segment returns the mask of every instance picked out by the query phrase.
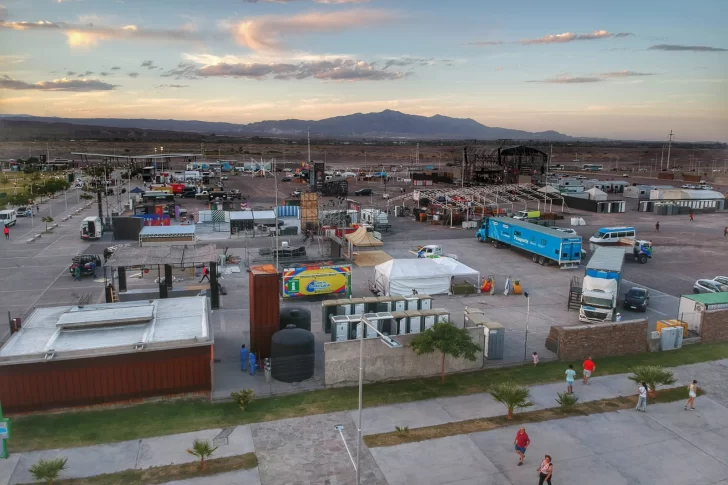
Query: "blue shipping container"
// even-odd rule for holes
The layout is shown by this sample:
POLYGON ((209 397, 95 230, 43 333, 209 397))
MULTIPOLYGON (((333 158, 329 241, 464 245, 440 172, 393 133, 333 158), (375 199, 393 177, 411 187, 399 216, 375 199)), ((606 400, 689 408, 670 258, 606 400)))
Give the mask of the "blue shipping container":
POLYGON ((276 208, 278 217, 298 217, 299 210, 299 206, 279 206, 276 208))

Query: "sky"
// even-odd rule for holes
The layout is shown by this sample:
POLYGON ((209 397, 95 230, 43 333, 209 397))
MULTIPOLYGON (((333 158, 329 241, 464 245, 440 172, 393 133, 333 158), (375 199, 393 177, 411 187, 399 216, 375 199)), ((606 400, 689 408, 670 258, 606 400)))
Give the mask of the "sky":
POLYGON ((187 119, 241 123, 289 118, 314 119, 392 109, 411 114, 471 118, 486 125, 532 131, 554 130, 574 136, 664 140, 672 129, 677 141, 728 140, 728 39, 722 22, 728 17, 727 0, 608 1, 471 0, 0 0, 0 113, 77 118, 128 118, 187 119))

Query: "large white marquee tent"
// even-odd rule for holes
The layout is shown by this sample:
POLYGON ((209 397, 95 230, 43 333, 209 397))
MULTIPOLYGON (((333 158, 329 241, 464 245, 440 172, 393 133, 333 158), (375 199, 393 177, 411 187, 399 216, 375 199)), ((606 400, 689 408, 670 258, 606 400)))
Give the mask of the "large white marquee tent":
POLYGON ((448 294, 450 290, 452 277, 470 279, 475 286, 479 288, 480 276, 479 272, 451 258, 443 257, 441 258, 394 259, 378 265, 375 268, 374 284, 378 292, 383 295, 411 295, 415 289, 420 294, 434 295, 439 294, 448 294))

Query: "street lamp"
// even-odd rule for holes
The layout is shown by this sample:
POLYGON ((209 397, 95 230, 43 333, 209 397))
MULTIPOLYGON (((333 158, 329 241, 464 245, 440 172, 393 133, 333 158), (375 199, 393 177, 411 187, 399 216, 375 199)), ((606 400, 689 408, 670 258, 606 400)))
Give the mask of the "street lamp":
POLYGON ((527 312, 526 329, 525 333, 524 352, 524 356, 523 360, 526 361, 527 359, 527 346, 529 326, 530 310, 530 298, 528 292, 523 293, 527 300, 527 312))
POLYGON ((360 467, 362 432, 363 387, 363 364, 364 342, 365 332, 367 327, 376 333, 379 337, 380 341, 390 348, 403 348, 402 344, 394 340, 390 337, 380 332, 372 323, 382 320, 389 320, 393 319, 392 314, 388 312, 381 312, 377 313, 367 313, 360 316, 349 316, 348 319, 350 323, 357 323, 361 326, 357 331, 357 336, 360 342, 359 363, 359 385, 358 408, 357 442, 356 457, 355 461, 352 457, 343 435, 343 425, 336 425, 335 428, 340 434, 345 445, 348 454, 354 465, 356 473, 356 485, 359 485, 361 476, 360 467))

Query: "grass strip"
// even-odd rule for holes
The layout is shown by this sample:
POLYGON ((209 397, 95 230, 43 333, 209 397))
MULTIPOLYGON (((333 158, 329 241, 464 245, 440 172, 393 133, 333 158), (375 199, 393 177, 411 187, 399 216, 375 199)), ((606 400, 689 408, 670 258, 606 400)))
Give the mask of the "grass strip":
POLYGON ((135 469, 83 478, 54 480, 54 485, 136 485, 140 484, 153 485, 178 480, 194 478, 208 477, 222 473, 227 472, 251 469, 258 466, 258 461, 255 453, 247 453, 247 454, 207 460, 205 471, 200 470, 198 462, 155 467, 139 470, 135 469))
MULTIPOLYGON (((634 408, 636 404, 636 396, 623 396, 575 404, 570 409, 552 408, 515 413, 512 420, 508 421, 506 415, 462 421, 413 429, 406 431, 395 431, 364 436, 364 441, 368 447, 385 447, 478 432, 487 431, 508 426, 540 422, 577 416, 583 416, 634 408)), ((687 393, 685 387, 681 387, 659 390, 654 398, 648 398, 648 404, 665 403, 683 400, 687 401, 687 393)), ((698 388, 698 395, 703 395, 702 391, 698 388)))
MULTIPOLYGON (((242 412, 231 402, 210 403, 202 400, 181 400, 51 414, 28 415, 13 418, 13 437, 8 443, 10 452, 73 447, 130 440, 297 417, 350 410, 357 407, 358 391, 356 387, 327 389, 256 399, 242 412)), ((495 382, 512 381, 525 385, 562 381, 568 362, 545 362, 537 366, 527 365, 484 370, 447 376, 445 384, 441 384, 439 377, 376 383, 364 385, 364 407, 370 407, 486 392, 495 382)), ((728 343, 687 346, 673 351, 596 359, 597 368, 595 376, 627 373, 632 366, 644 364, 659 365, 669 367, 728 358, 728 343)), ((581 368, 581 362, 574 362, 576 369, 581 368)))

